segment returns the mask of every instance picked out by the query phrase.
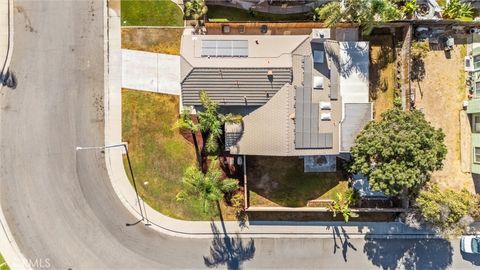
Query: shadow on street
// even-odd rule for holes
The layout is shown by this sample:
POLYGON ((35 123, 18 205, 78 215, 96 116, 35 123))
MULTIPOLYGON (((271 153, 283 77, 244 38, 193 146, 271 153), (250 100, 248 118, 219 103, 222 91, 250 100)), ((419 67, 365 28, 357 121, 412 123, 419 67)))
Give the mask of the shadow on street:
POLYGON ((350 238, 343 227, 340 227, 340 231, 337 226, 334 226, 332 232, 334 243, 333 253, 335 254, 337 253, 337 249, 341 248, 343 258, 346 263, 347 261, 347 253, 349 249, 351 249, 357 252, 357 248, 349 241, 350 238), (337 241, 338 238, 338 243, 337 241))
POLYGON ((237 233, 235 237, 231 237, 227 234, 224 222, 220 212, 220 215, 223 233, 221 233, 213 221, 211 224, 211 228, 214 235, 210 249, 210 255, 203 257, 205 265, 210 268, 212 268, 224 265, 229 269, 240 269, 243 262, 253 259, 255 252, 255 246, 253 238, 245 242, 237 233))
POLYGON ((453 249, 449 241, 442 239, 373 239, 367 235, 365 239, 366 241, 363 251, 374 265, 386 270, 399 268, 404 269, 448 269, 452 262, 453 249))

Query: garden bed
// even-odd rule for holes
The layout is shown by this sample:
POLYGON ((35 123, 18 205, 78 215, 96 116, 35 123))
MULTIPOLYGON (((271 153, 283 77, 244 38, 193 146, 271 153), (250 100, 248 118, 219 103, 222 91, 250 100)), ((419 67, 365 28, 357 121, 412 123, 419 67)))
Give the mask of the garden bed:
POLYGON ((307 14, 275 14, 265 13, 254 11, 250 11, 238 8, 221 6, 217 5, 209 5, 208 8, 207 18, 212 22, 236 22, 259 21, 268 21, 272 22, 279 21, 302 21, 311 20, 311 16, 307 14))

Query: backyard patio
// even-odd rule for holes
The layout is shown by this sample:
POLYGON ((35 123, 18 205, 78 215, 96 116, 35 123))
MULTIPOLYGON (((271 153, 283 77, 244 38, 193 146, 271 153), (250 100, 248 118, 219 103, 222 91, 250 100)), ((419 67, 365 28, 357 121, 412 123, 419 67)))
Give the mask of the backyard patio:
POLYGON ((337 172, 313 173, 305 173, 303 159, 296 157, 277 157, 255 156, 248 156, 246 162, 250 206, 269 207, 304 207, 316 202, 314 200, 333 199, 337 192, 343 193, 348 188, 347 177, 345 173, 342 169, 340 163, 337 163, 337 172))

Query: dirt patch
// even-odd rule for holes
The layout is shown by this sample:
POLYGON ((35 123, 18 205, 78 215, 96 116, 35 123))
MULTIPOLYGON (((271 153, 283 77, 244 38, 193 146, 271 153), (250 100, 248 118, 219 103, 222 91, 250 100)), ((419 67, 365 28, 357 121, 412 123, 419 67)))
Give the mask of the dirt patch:
POLYGON ((466 98, 465 81, 463 66, 464 57, 466 52, 466 46, 461 44, 455 46, 453 51, 448 56, 443 50, 431 50, 423 60, 425 75, 423 81, 411 83, 415 94, 416 108, 421 110, 425 113, 426 119, 432 123, 436 128, 441 128, 445 134, 445 143, 448 151, 444 163, 444 168, 432 174, 432 181, 444 188, 452 188, 456 190, 464 188, 474 192, 473 180, 471 174, 462 172, 461 153, 460 118, 460 112, 463 108, 463 102, 466 98))
POLYGON ((390 35, 378 35, 370 37, 370 68, 369 72, 370 80, 370 87, 369 92, 371 101, 373 101, 374 119, 379 120, 381 113, 393 107, 395 83, 395 55, 392 36, 390 35))
POLYGON ((122 28, 122 48, 125 49, 137 50, 160 53, 175 55, 179 55, 180 51, 181 37, 183 32, 183 28, 122 28))

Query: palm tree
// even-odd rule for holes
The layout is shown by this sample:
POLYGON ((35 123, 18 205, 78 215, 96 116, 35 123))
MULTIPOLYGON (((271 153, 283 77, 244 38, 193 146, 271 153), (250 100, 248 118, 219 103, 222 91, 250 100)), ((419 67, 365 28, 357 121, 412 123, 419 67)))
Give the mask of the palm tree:
POLYGON ((194 122, 191 117, 191 110, 188 108, 183 108, 182 113, 181 112, 180 117, 177 121, 174 126, 174 128, 177 128, 181 130, 187 130, 191 132, 196 154, 196 157, 200 167, 202 166, 202 162, 200 154, 200 152, 197 140, 196 135, 200 129, 200 125, 199 124, 194 122))
POLYGON ((459 0, 449 0, 443 8, 443 10, 442 14, 444 18, 456 19, 467 18, 472 18, 473 14, 473 9, 470 4, 471 3, 463 3, 459 0))
POLYGON ((184 190, 183 190, 177 194, 177 200, 182 201, 189 199, 197 199, 201 201, 203 205, 203 209, 205 213, 209 212, 215 203, 219 207, 218 203, 223 197, 225 193, 232 192, 238 188, 238 180, 229 178, 221 180, 222 173, 218 167, 218 160, 213 160, 210 165, 210 167, 205 174, 195 166, 188 167, 182 179, 182 182, 184 186, 184 190))
POLYGON ((190 0, 185 3, 185 15, 186 17, 190 17, 195 20, 197 21, 201 19, 208 12, 208 8, 205 3, 204 0, 190 0))
POLYGON ((358 217, 359 215, 351 210, 350 206, 356 199, 355 197, 356 195, 354 191, 350 189, 351 190, 347 190, 344 194, 336 192, 336 197, 333 201, 329 206, 329 210, 333 212, 333 217, 336 217, 337 214, 340 213, 343 215, 345 223, 349 221, 350 217, 358 217))
POLYGON ((330 27, 341 22, 349 22, 361 24, 363 34, 368 35, 378 23, 399 19, 402 17, 402 13, 393 1, 394 0, 344 0, 340 2, 331 2, 320 7, 314 10, 314 19, 323 21, 330 27))
POLYGON ((226 122, 233 122, 237 123, 241 121, 241 116, 230 114, 225 115, 218 112, 219 104, 210 99, 205 91, 200 91, 200 100, 204 111, 198 112, 198 117, 200 125, 200 129, 204 138, 204 148, 209 154, 217 153, 219 149, 219 142, 223 133, 223 127, 226 122))

